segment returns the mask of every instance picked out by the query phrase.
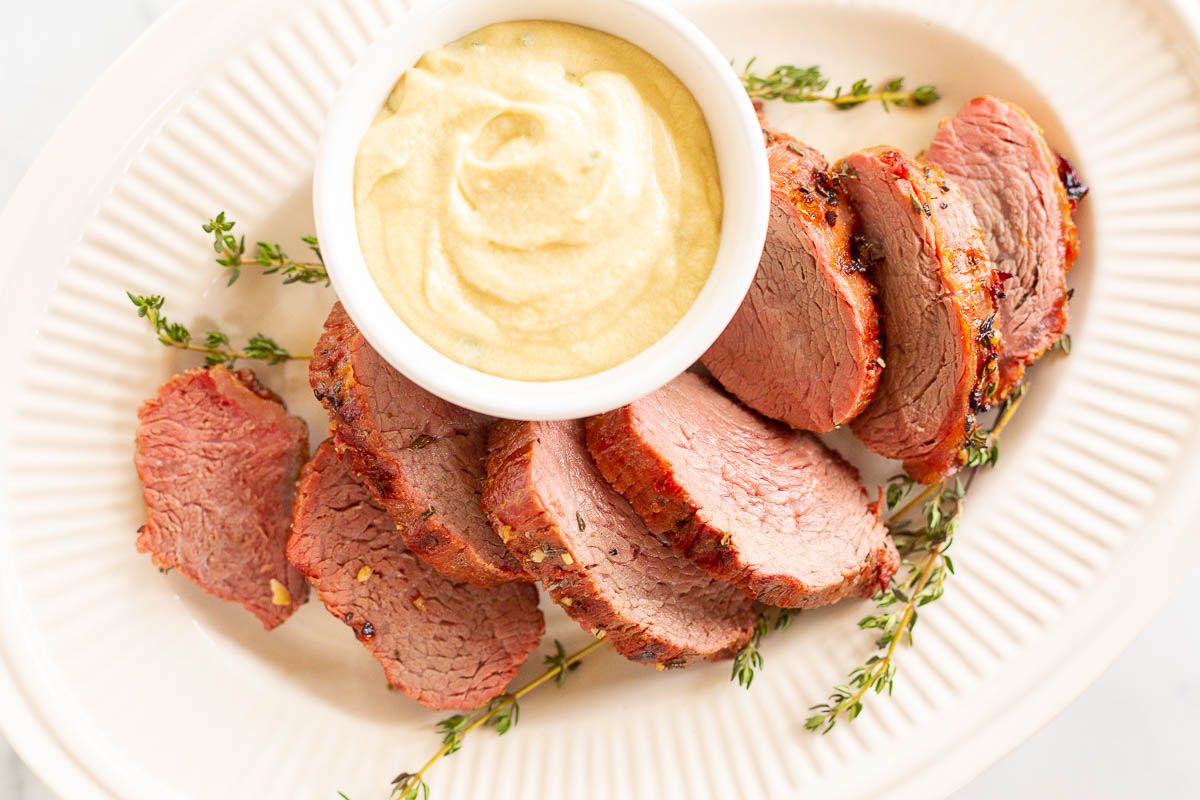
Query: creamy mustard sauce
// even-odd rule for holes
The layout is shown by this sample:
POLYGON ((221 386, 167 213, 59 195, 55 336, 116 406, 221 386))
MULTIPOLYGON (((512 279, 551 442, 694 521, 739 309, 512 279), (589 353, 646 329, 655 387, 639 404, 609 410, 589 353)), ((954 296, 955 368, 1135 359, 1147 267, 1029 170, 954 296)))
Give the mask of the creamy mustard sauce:
POLYGON ((359 147, 355 180, 358 237, 370 272, 396 313, 418 335, 449 358, 508 379, 548 380, 588 375, 626 361, 658 340, 688 311, 709 275, 719 246, 722 196, 711 136, 700 108, 684 85, 656 59, 627 41, 591 29, 555 22, 522 21, 492 25, 429 53, 404 74, 359 147))

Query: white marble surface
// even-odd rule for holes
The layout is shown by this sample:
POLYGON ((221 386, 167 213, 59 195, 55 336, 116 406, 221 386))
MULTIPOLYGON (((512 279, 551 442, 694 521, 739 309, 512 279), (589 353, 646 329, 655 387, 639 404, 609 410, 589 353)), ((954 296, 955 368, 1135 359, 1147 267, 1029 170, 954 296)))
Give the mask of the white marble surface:
MULTIPOLYGON (((1014 797, 1120 800, 1137 797, 1170 800, 1200 797, 1200 780, 1195 765, 1196 719, 1200 717, 1200 638, 1190 598, 1178 596, 1127 652, 1094 686, 1041 732, 957 794, 958 800, 1008 800, 1014 797)), ((23 0, 0 0, 0 104, 5 122, 0 128, 0 202, 6 200, 40 147, 87 87, 154 19, 173 5, 173 0, 51 0, 34 3, 23 0)), ((0 800, 50 800, 51 794, 0 738, 0 800)), ((1193 571, 1189 585, 1200 584, 1200 566, 1193 571)))

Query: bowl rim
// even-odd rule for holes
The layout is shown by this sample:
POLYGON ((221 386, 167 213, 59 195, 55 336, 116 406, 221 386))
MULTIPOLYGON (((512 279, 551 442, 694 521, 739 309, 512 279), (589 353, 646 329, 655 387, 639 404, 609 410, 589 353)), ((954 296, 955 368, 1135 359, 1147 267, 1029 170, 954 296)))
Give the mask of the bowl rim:
POLYGON ((465 408, 498 417, 529 420, 573 419, 612 410, 656 390, 695 363, 732 320, 754 277, 766 238, 770 190, 768 165, 757 114, 727 59, 691 21, 671 8, 646 0, 452 0, 446 3, 423 5, 397 19, 367 50, 344 79, 324 124, 314 168, 313 207, 317 232, 332 283, 340 301, 368 341, 388 363, 425 390, 465 408), (704 114, 715 146, 724 204, 719 250, 710 275, 688 311, 661 339, 629 359, 597 373, 566 379, 533 381, 500 377, 460 363, 423 341, 394 311, 371 276, 358 242, 354 203, 354 170, 361 139, 399 78, 425 52, 492 23, 527 19, 560 21, 592 27, 630 41, 664 63, 694 95, 704 114))

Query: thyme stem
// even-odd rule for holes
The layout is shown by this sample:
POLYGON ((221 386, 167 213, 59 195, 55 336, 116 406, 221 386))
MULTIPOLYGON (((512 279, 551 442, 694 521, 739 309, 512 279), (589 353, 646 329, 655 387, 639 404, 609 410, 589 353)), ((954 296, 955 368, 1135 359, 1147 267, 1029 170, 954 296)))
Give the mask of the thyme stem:
MULTIPOLYGON (((192 343, 182 343, 171 341, 164 341, 163 345, 177 349, 205 354, 209 356, 218 356, 225 359, 224 363, 232 364, 239 360, 250 360, 256 358, 243 351, 233 350, 228 350, 221 348, 209 347, 192 343)), ((285 360, 312 360, 312 354, 293 354, 289 353, 285 360)))
MULTIPOLYGON (((864 617, 859 623, 859 628, 880 630, 875 653, 865 663, 851 671, 847 683, 835 687, 827 702, 811 707, 816 712, 804 722, 808 730, 828 733, 842 716, 851 721, 861 713, 864 697, 871 691, 891 694, 896 672, 895 660, 899 644, 906 636, 910 646, 919 608, 942 597, 944 579, 955 570, 946 552, 952 544, 966 493, 983 463, 994 465, 994 458, 968 466, 965 486, 959 478, 948 479, 926 486, 923 491, 890 516, 886 524, 892 528, 923 503, 926 522, 920 531, 892 531, 910 569, 903 579, 894 579, 888 589, 875 595, 874 602, 884 612, 864 617), (924 558, 915 562, 908 559, 919 552, 924 558), (900 605, 900 611, 889 610, 900 605)), ((982 445, 993 449, 1001 434, 1014 416, 1024 397, 1026 386, 1020 384, 1006 401, 982 445)), ((900 476, 901 486, 911 486, 900 476)))
POLYGON ((231 234, 237 223, 222 211, 202 226, 203 231, 212 235, 216 263, 228 271, 227 285, 231 285, 239 279, 242 267, 260 267, 264 275, 280 274, 285 285, 295 283, 324 283, 327 287, 330 283, 318 240, 315 236, 306 236, 301 239, 316 257, 316 261, 298 261, 287 255, 279 244, 263 241, 257 241, 253 258, 247 256, 245 237, 231 234))
POLYGON ((560 658, 551 658, 553 666, 512 692, 501 697, 474 712, 470 722, 447 737, 439 748, 416 773, 402 773, 393 783, 392 797, 396 800, 416 800, 419 794, 428 797, 428 787, 423 777, 438 761, 458 749, 466 735, 489 722, 508 707, 512 706, 523 697, 549 681, 559 679, 567 670, 593 652, 607 644, 606 639, 596 639, 574 653, 560 658))
POLYGON ((195 343, 191 332, 185 325, 170 321, 162 311, 166 300, 160 295, 140 296, 127 291, 127 296, 137 310, 138 316, 147 320, 160 343, 166 347, 205 354, 205 367, 223 365, 232 368, 238 360, 257 360, 275 365, 290 360, 307 360, 312 358, 311 354, 292 354, 271 338, 258 333, 251 337, 242 349, 235 349, 228 335, 220 331, 208 331, 204 337, 204 345, 195 343))
MULTIPOLYGON (((906 503, 889 517, 886 523, 889 527, 903 519, 912 511, 933 496, 946 483, 943 481, 938 483, 926 485, 923 491, 906 503)), ((1014 392, 1014 400, 1006 406, 999 416, 988 436, 989 444, 995 442, 1014 415, 1024 396, 1024 389, 1014 392)))
MULTIPOLYGON (((904 105, 912 100, 913 93, 905 91, 878 91, 855 95, 851 94, 836 94, 830 95, 814 93, 807 93, 800 102, 824 102, 839 108, 856 106, 864 103, 876 101, 886 104, 904 105)), ((747 89, 747 95, 753 99, 783 99, 776 89, 766 87, 747 89)), ((799 102, 795 98, 789 102, 799 102)))
POLYGON ((1019 387, 1014 393, 1012 401, 1008 403, 999 416, 993 427, 990 435, 993 440, 998 439, 1003 430, 1009 423, 1022 402, 1025 394, 1025 387, 1019 387))
POLYGON ((914 92, 902 91, 881 91, 855 95, 820 96, 816 98, 837 107, 845 107, 873 101, 878 101, 883 103, 885 107, 890 103, 902 105, 912 101, 914 92))
POLYGON ((879 102, 886 111, 892 106, 917 107, 929 105, 941 98, 937 90, 933 85, 922 85, 910 90, 905 89, 903 78, 894 78, 876 86, 865 79, 859 79, 847 88, 836 87, 832 93, 825 93, 830 81, 817 66, 800 67, 793 65, 782 65, 763 75, 753 72, 754 58, 746 64, 740 76, 744 88, 750 98, 757 100, 780 100, 790 103, 807 103, 821 101, 843 110, 853 108, 868 102, 879 102))
MULTIPOLYGON (((303 268, 315 271, 324 269, 324 265, 318 262, 297 260, 286 257, 282 267, 286 268, 288 267, 303 268)), ((238 261, 238 266, 262 266, 262 262, 256 259, 243 258, 238 261)))
POLYGON ((885 524, 889 527, 903 519, 912 511, 935 494, 935 493, 942 485, 940 482, 934 484, 926 485, 922 492, 908 502, 888 518, 885 524))
MULTIPOLYGON (((861 698, 878 682, 878 676, 890 670, 896 650, 903 636, 899 635, 893 637, 888 645, 883 657, 873 664, 870 679, 865 681, 849 698, 848 705, 854 707, 861 707, 861 698)), ((921 569, 912 594, 913 599, 919 597, 928 584, 936 565, 951 540, 947 539, 934 546, 930 551, 921 569)), ((911 625, 913 616, 916 612, 917 602, 911 601, 906 604, 897 627, 899 631, 910 631, 909 636, 911 642, 911 625)), ((936 484, 939 497, 944 484, 936 484)), ((961 507, 961 497, 956 502, 956 507, 961 507)))

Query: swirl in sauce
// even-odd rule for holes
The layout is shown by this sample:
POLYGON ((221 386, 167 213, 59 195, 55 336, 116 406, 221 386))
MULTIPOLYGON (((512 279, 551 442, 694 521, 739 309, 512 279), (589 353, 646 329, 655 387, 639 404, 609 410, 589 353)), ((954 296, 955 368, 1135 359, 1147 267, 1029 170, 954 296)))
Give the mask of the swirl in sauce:
POLYGON ((722 197, 710 132, 698 104, 680 81, 657 60, 627 41, 587 28, 560 23, 523 21, 492 25, 427 54, 402 77, 359 147, 355 179, 358 236, 369 270, 393 309, 416 334, 448 357, 486 372, 515 379, 548 380, 592 374, 627 360, 660 339, 690 308, 712 269, 720 239, 722 197))

